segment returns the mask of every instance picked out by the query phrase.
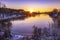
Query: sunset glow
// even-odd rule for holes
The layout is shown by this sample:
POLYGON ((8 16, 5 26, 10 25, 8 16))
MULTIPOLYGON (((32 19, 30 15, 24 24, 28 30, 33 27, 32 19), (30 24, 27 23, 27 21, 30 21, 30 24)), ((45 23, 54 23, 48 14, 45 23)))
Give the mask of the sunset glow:
POLYGON ((34 10, 33 9, 29 9, 30 13, 34 12, 34 10))
POLYGON ((0 0, 0 2, 3 2, 1 3, 6 4, 7 8, 18 9, 25 9, 23 10, 32 12, 34 11, 35 12, 41 11, 39 12, 48 12, 55 8, 56 8, 60 9, 60 0, 0 0), (27 9, 29 10, 24 10, 27 9))
POLYGON ((44 9, 39 9, 35 8, 37 9, 33 8, 28 8, 23 10, 28 11, 31 13, 34 12, 49 12, 53 10, 52 8, 44 9))

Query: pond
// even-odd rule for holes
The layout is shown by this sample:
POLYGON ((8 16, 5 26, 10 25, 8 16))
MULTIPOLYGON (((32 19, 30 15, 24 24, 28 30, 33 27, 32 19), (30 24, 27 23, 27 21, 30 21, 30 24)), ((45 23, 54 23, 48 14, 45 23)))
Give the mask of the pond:
POLYGON ((24 20, 19 20, 11 21, 12 25, 12 32, 16 34, 31 34, 33 31, 33 27, 34 25, 39 28, 44 28, 45 27, 49 28, 49 25, 53 24, 53 20, 52 19, 49 15, 45 14, 42 14, 38 15, 34 17, 29 17, 24 20))

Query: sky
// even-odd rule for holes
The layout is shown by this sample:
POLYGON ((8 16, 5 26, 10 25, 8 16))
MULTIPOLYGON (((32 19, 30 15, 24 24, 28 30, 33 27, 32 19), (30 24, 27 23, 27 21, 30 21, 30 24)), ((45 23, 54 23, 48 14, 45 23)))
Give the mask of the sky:
POLYGON ((36 10, 40 10, 45 11, 43 10, 47 11, 48 9, 48 11, 52 9, 57 8, 59 9, 60 7, 60 0, 0 0, 0 2, 6 5, 8 9, 9 8, 20 9, 26 9, 24 10, 33 9, 36 11, 36 10))

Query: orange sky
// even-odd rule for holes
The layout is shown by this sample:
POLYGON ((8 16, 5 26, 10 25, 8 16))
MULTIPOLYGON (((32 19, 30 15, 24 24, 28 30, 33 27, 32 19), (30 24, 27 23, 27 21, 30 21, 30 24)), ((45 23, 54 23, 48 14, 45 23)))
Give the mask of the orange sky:
POLYGON ((6 5, 7 9, 8 8, 21 9, 25 9, 23 10, 29 11, 31 9, 36 12, 39 11, 41 12, 50 11, 55 8, 60 9, 60 0, 0 0, 0 2, 1 2, 6 5))

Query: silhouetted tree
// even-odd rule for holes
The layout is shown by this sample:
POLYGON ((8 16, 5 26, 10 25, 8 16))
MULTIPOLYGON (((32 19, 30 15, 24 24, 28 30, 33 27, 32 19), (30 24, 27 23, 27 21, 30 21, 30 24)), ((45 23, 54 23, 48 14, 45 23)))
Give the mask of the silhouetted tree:
POLYGON ((51 12, 54 12, 52 14, 54 18, 57 18, 58 16, 58 9, 55 9, 51 12))
POLYGON ((60 29, 60 17, 58 17, 58 26, 60 29))
POLYGON ((5 38, 11 38, 12 37, 11 32, 11 27, 12 23, 11 25, 10 21, 6 22, 1 22, 1 24, 0 22, 1 30, 4 34, 0 37, 3 38, 5 40, 5 38))
POLYGON ((57 13, 58 11, 58 9, 53 9, 53 13, 57 13))
POLYGON ((33 25, 34 29, 33 34, 34 40, 39 40, 39 38, 41 35, 41 28, 38 28, 34 26, 33 25))

